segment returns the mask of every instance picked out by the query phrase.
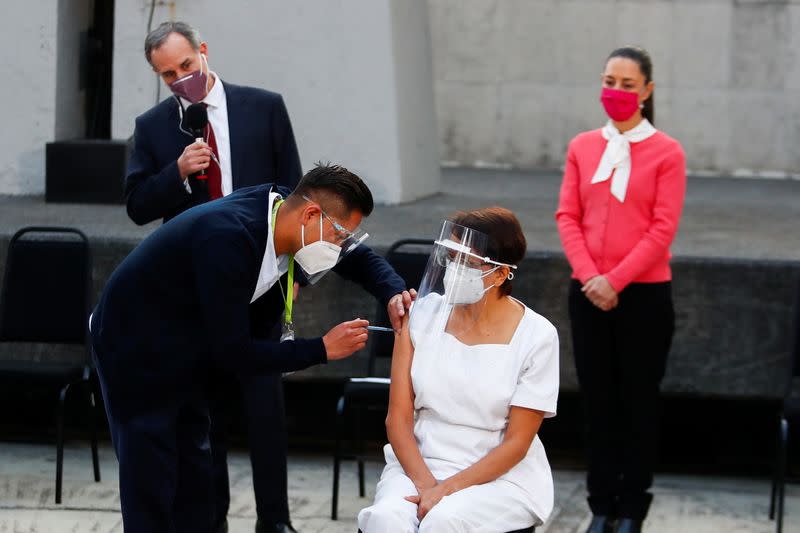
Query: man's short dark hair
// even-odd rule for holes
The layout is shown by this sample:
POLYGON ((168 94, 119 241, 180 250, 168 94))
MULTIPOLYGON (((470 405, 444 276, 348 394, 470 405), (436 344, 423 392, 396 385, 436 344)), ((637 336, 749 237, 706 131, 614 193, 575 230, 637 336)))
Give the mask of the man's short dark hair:
POLYGON ((161 47, 167 39, 171 33, 177 33, 186 38, 194 50, 199 50, 201 42, 200 34, 195 28, 185 22, 175 21, 170 21, 162 23, 145 37, 144 50, 147 61, 151 64, 151 56, 153 51, 161 47))
MULTIPOLYGON (((317 163, 317 165, 303 177, 292 194, 298 196, 305 195, 310 197, 317 193, 329 197, 329 201, 338 202, 348 213, 356 209, 360 211, 363 216, 368 216, 374 208, 374 201, 370 190, 360 177, 341 165, 317 163)), ((322 206, 327 209, 331 207, 322 206)))

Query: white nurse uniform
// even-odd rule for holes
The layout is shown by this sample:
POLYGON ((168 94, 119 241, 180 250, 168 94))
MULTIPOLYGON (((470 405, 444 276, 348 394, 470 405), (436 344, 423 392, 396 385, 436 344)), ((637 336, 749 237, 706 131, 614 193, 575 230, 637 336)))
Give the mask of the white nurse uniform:
MULTIPOLYGON (((555 416, 559 383, 559 344, 556 330, 547 319, 526 307, 524 314, 509 344, 465 345, 448 333, 422 335, 412 325, 426 323, 412 319, 411 338, 415 348, 411 371, 415 400, 414 434, 423 459, 436 479, 443 480, 474 464, 500 444, 507 426, 510 407, 515 406, 544 411, 546 417, 555 416)), ((403 497, 418 494, 412 482, 405 474, 389 443, 383 448, 387 463, 377 487, 374 504, 359 513, 358 524, 363 533, 486 532, 505 532, 540 524, 548 518, 553 506, 553 483, 550 469, 542 442, 537 435, 524 459, 508 472, 492 482, 467 488, 444 498, 419 522, 416 517, 417 506, 403 497)))

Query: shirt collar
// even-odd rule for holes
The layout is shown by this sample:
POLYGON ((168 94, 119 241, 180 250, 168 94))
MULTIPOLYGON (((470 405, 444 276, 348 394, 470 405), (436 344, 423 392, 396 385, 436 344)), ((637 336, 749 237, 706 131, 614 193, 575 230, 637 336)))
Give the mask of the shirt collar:
POLYGON ((203 100, 209 107, 216 108, 221 106, 225 99, 225 91, 220 77, 214 72, 210 70, 210 74, 214 76, 215 82, 209 92, 203 100))
POLYGON ((264 262, 269 261, 275 264, 279 262, 275 251, 274 238, 274 234, 273 215, 276 201, 282 197, 278 193, 269 191, 268 196, 268 204, 269 226, 267 245, 265 252, 265 257, 264 262))
POLYGON ((269 227, 265 251, 255 291, 250 302, 253 302, 270 289, 281 276, 288 271, 288 255, 276 256, 274 241, 274 229, 272 223, 273 217, 272 215, 275 202, 281 196, 275 192, 269 192, 268 197, 268 213, 269 227))

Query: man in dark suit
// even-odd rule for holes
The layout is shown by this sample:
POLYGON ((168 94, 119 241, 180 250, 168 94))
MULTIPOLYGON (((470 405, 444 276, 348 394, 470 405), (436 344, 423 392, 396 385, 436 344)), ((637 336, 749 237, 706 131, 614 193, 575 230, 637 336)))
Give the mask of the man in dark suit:
MULTIPOLYGON (((237 86, 223 81, 209 69, 207 44, 201 41, 196 30, 183 22, 167 22, 152 31, 145 39, 145 55, 148 62, 175 94, 137 118, 132 152, 125 187, 128 215, 139 225, 161 218, 166 221, 189 208, 226 195, 239 188, 268 183, 294 188, 301 176, 299 156, 287 110, 279 94, 255 88, 237 86), (194 103, 202 103, 207 109, 210 124, 203 133, 204 141, 198 141, 184 120, 185 108, 194 103), (202 169, 206 176, 196 175, 202 169)), ((254 376, 235 376, 219 372, 212 395, 211 410, 217 532, 224 532, 230 500, 227 460, 227 412, 230 408, 229 391, 241 389, 246 414, 258 518, 256 533, 294 531, 290 524, 287 491, 286 436, 282 381, 279 373, 254 376)))
POLYGON ((358 319, 337 325, 321 338, 272 341, 266 339, 271 327, 284 319, 294 267, 313 280, 331 268, 347 279, 357 282, 387 305, 392 324, 397 324, 412 302, 402 280, 385 261, 363 245, 353 246, 362 217, 370 214, 374 205, 369 189, 358 177, 339 166, 319 166, 307 174, 293 192, 267 184, 240 190, 220 200, 193 207, 159 228, 137 246, 112 274, 93 313, 90 326, 96 361, 119 467, 121 503, 125 533, 209 533, 213 530, 214 513, 206 386, 211 371, 220 368, 247 374, 286 372, 349 356, 367 343, 367 321, 358 319))
POLYGON ((153 69, 175 93, 136 119, 134 143, 125 184, 125 191, 128 213, 136 223, 145 224, 160 218, 167 220, 186 209, 240 188, 269 182, 294 188, 302 174, 298 153, 289 117, 282 98, 279 94, 255 88, 238 86, 224 82, 208 68, 208 48, 192 27, 180 22, 167 22, 150 32, 145 41, 145 54, 153 69), (204 141, 197 141, 183 119, 185 108, 192 103, 204 103, 207 107, 210 127, 204 132, 204 141), (207 180, 195 174, 206 169, 207 180), (219 173, 220 185, 211 184, 219 173), (215 194, 216 187, 221 187, 221 194, 215 194), (209 143, 214 140, 216 152, 209 143))

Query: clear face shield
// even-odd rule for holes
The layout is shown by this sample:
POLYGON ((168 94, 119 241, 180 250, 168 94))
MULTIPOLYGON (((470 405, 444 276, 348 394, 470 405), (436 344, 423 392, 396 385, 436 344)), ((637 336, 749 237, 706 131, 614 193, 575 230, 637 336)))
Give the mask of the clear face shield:
POLYGON ((496 262, 486 256, 488 237, 480 232, 445 220, 429 258, 410 317, 410 327, 417 338, 435 338, 444 332, 457 337, 472 331, 486 304, 486 294, 495 286, 486 278, 502 266, 515 267, 496 262))
MULTIPOLYGON (((309 284, 314 284, 368 238, 369 234, 364 232, 359 228, 352 231, 347 229, 330 216, 320 207, 319 230, 319 240, 305 245, 305 228, 301 225, 301 239, 302 247, 294 255, 295 262, 302 272, 309 284), (334 230, 334 243, 324 239, 324 224, 330 224, 334 230)), ((317 203, 309 198, 302 196, 306 201, 317 203)))

